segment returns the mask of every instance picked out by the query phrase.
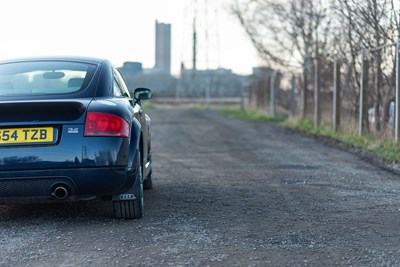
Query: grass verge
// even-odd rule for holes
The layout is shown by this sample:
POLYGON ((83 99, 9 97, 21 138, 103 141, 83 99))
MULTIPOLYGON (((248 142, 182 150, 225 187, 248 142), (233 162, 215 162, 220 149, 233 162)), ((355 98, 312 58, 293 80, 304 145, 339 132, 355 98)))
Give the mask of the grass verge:
POLYGON ((392 163, 400 163, 400 145, 393 140, 387 140, 380 138, 369 136, 359 136, 355 133, 335 132, 328 126, 324 125, 315 128, 311 120, 303 119, 291 119, 286 116, 279 116, 275 118, 270 117, 263 113, 255 111, 242 111, 238 109, 221 109, 220 111, 222 114, 231 116, 245 120, 267 122, 275 123, 275 124, 302 132, 330 138, 360 149, 363 151, 370 152, 381 160, 392 163))
POLYGON ((225 115, 231 116, 245 120, 253 121, 268 122, 279 123, 285 121, 287 118, 287 116, 278 116, 274 118, 270 117, 265 114, 261 112, 253 111, 243 111, 239 109, 219 109, 220 112, 225 115))
POLYGON ((142 104, 142 109, 146 111, 151 109, 153 108, 153 104, 149 101, 143 101, 142 104))
POLYGON ((296 129, 303 132, 310 133, 315 135, 327 137, 338 140, 345 144, 350 145, 363 150, 371 152, 379 158, 389 162, 393 162, 400 163, 400 145, 393 140, 387 140, 371 136, 359 136, 358 134, 342 132, 334 132, 329 126, 323 125, 314 129, 313 124, 310 120, 303 119, 301 120, 288 120, 282 123, 281 125, 291 128, 296 129))

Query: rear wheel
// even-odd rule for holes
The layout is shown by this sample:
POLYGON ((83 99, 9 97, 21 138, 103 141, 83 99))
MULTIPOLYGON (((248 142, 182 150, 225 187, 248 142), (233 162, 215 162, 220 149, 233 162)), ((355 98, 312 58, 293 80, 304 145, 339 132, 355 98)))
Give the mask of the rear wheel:
POLYGON ((138 151, 138 166, 139 164, 138 171, 138 179, 139 183, 137 185, 138 188, 135 190, 135 200, 114 200, 113 205, 114 217, 118 219, 136 219, 141 218, 144 214, 144 202, 143 183, 140 153, 138 151))

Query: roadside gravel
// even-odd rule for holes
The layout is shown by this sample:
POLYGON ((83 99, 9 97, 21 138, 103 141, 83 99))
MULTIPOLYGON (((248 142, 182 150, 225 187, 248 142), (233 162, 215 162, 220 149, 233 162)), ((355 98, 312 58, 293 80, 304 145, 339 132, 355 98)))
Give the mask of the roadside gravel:
POLYGON ((107 215, 105 205, 97 203, 82 203, 62 205, 0 206, 0 266, 324 266, 400 266, 399 224, 400 220, 400 181, 399 176, 343 150, 322 144, 314 139, 264 123, 250 122, 224 117, 215 112, 206 110, 152 109, 150 113, 152 124, 154 189, 145 192, 145 217, 135 221, 114 220, 107 215))

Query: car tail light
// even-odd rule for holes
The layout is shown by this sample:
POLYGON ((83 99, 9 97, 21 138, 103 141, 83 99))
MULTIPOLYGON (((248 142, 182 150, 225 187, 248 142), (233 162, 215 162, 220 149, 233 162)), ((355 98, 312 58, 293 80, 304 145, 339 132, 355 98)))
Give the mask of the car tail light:
POLYGON ((106 136, 129 137, 130 126, 129 128, 129 123, 122 118, 118 116, 112 114, 96 112, 88 112, 86 118, 84 136, 106 136))

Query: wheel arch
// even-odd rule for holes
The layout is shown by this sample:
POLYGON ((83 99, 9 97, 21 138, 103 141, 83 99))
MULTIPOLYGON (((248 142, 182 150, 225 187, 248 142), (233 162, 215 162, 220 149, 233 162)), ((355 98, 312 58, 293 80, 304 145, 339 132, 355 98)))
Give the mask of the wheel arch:
POLYGON ((141 146, 140 148, 142 141, 141 130, 141 126, 139 122, 136 118, 134 118, 131 127, 130 146, 129 150, 128 163, 127 161, 128 172, 133 172, 136 170, 135 161, 136 155, 138 150, 141 151, 141 146))

